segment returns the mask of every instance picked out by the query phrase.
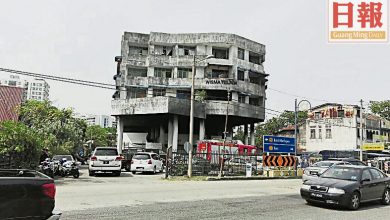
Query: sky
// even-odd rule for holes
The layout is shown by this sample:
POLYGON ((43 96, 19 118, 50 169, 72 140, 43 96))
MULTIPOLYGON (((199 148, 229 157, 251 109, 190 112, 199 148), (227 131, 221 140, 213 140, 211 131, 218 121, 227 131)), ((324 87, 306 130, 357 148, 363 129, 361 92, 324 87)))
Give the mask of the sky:
MULTIPOLYGON (((330 44, 327 40, 327 1, 299 0, 213 0, 199 0, 195 1, 179 0, 106 1, 100 0, 71 0, 61 1, 51 0, 0 1, 0 67, 71 78, 114 84, 113 77, 116 71, 114 57, 120 55, 121 37, 125 31, 145 33, 154 32, 181 33, 212 32, 233 33, 266 45, 266 53, 265 72, 269 74, 266 107, 277 111, 294 110, 294 99, 308 99, 313 106, 328 102, 336 102, 344 104, 359 104, 359 100, 363 99, 366 105, 370 100, 389 100, 390 64, 390 43, 366 44, 330 44)), ((76 112, 88 114, 111 114, 111 98, 114 91, 52 81, 48 80, 50 87, 50 98, 56 106, 63 108, 72 107, 76 112)), ((0 78, 7 78, 8 74, 0 71, 0 78)), ((266 118, 274 117, 269 109, 266 118)))

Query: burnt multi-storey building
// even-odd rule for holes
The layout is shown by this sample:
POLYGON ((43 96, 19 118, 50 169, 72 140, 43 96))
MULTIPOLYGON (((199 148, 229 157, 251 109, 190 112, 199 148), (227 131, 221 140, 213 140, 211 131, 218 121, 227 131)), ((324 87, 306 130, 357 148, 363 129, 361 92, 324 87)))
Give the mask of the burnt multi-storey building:
POLYGON ((222 137, 225 129, 225 120, 228 112, 227 130, 231 134, 234 127, 243 125, 248 144, 254 144, 254 124, 264 121, 267 77, 263 65, 265 58, 265 46, 261 44, 234 34, 218 33, 193 33, 173 34, 152 32, 148 34, 125 32, 122 37, 121 52, 121 57, 117 57, 118 67, 117 73, 114 77, 117 90, 113 96, 112 107, 112 115, 117 117, 118 139, 118 148, 123 149, 123 132, 136 133, 148 133, 146 148, 159 148, 163 150, 168 146, 172 146, 174 151, 181 149, 189 137, 189 124, 191 88, 192 82, 192 66, 195 66, 194 140, 194 144, 198 140, 222 137))

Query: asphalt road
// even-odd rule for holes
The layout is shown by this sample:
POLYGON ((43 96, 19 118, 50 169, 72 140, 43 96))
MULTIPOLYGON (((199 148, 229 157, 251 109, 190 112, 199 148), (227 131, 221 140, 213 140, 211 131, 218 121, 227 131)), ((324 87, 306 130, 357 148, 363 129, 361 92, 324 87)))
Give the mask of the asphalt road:
POLYGON ((281 180, 239 181, 209 182, 203 181, 198 182, 190 181, 167 181, 161 179, 162 175, 133 175, 123 172, 121 177, 112 177, 108 175, 93 177, 88 177, 84 171, 79 179, 66 178, 57 181, 56 209, 63 212, 62 219, 191 219, 313 219, 317 220, 324 219, 388 219, 390 214, 390 206, 383 206, 378 203, 363 204, 359 211, 351 211, 328 206, 311 206, 301 199, 299 193, 301 180, 281 180))

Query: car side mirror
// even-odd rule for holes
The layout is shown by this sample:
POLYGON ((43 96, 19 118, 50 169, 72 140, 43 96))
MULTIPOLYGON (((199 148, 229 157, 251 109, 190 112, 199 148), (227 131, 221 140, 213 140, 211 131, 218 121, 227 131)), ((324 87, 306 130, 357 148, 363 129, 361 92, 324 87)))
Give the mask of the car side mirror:
POLYGON ((360 182, 362 183, 366 182, 370 182, 371 180, 368 178, 364 179, 360 182))

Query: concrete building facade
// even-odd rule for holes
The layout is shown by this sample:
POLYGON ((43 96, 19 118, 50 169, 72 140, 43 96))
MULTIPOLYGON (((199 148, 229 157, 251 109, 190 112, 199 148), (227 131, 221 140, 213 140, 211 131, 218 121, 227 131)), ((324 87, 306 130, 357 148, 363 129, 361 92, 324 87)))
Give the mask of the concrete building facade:
MULTIPOLYGON (((318 152, 324 150, 354 150, 359 149, 361 145, 360 136, 360 107, 355 105, 343 105, 335 103, 325 103, 325 104, 312 108, 308 114, 308 118, 305 125, 306 140, 303 144, 302 149, 308 152, 318 152)), ((363 134, 363 139, 366 140, 366 134, 363 134)), ((363 120, 363 127, 365 124, 363 120)))
POLYGON ((1 79, 0 81, 0 85, 5 85, 15 87, 24 88, 24 92, 23 97, 24 100, 36 100, 40 101, 49 100, 49 91, 50 87, 48 83, 43 79, 39 79, 37 78, 29 80, 25 80, 18 78, 20 77, 16 75, 12 75, 7 79, 1 79))
POLYGON ((245 125, 246 136, 254 134, 254 123, 264 122, 267 77, 263 65, 265 58, 265 46, 261 44, 233 34, 213 33, 173 34, 152 32, 148 34, 125 32, 122 37, 121 56, 118 60, 117 75, 114 76, 117 88, 112 100, 112 115, 117 117, 118 149, 123 147, 123 132, 147 132, 147 142, 154 143, 160 143, 163 151, 167 146, 172 146, 174 151, 182 149, 184 142, 188 141, 192 72, 192 66, 195 62, 195 74, 194 135, 194 142, 213 137, 222 137, 225 124, 225 117, 228 113, 227 130, 231 133, 234 126, 245 125), (209 54, 214 56, 210 59, 204 60, 209 54))
POLYGON ((74 116, 77 118, 84 120, 88 125, 98 125, 104 128, 114 127, 115 118, 111 117, 113 116, 106 115, 102 115, 84 114, 75 114, 74 116))

